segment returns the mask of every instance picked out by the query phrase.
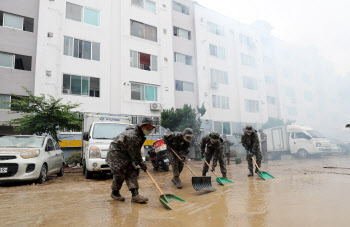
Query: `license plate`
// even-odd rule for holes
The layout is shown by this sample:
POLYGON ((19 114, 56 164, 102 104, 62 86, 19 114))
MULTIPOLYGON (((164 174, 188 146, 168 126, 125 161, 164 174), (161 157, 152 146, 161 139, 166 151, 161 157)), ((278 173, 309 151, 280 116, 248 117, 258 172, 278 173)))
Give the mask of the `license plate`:
POLYGON ((8 168, 6 167, 2 167, 4 168, 0 168, 0 173, 7 173, 8 172, 8 168))

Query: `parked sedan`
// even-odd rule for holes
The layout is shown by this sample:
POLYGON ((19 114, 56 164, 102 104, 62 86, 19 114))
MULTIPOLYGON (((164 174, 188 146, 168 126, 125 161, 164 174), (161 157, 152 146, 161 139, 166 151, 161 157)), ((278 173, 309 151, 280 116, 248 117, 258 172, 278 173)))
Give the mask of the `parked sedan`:
POLYGON ((34 180, 40 183, 46 181, 48 175, 57 174, 57 176, 63 176, 64 170, 64 155, 58 144, 53 140, 51 136, 16 135, 12 135, 8 136, 0 136, 0 182, 6 181, 27 180, 34 180))

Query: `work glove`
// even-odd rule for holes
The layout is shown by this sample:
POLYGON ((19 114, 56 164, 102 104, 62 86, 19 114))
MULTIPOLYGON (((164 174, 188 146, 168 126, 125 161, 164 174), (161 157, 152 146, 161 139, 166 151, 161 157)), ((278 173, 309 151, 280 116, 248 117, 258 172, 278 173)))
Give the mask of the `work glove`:
POLYGON ((204 152, 201 152, 201 158, 204 158, 204 152))
POLYGON ((131 164, 132 165, 134 169, 138 169, 136 164, 135 161, 132 161, 131 164))
POLYGON ((185 162, 185 157, 183 155, 181 158, 182 162, 185 162))
POLYGON ((147 166, 145 162, 141 161, 140 165, 139 165, 142 170, 146 171, 147 170, 147 166))

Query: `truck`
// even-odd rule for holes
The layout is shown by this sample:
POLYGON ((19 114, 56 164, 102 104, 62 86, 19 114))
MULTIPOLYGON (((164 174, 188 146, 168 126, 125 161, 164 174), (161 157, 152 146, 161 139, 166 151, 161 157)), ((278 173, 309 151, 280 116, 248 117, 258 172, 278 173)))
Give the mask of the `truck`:
POLYGON ((281 126, 272 128, 265 129, 263 130, 267 136, 267 147, 268 155, 269 159, 273 159, 278 158, 283 154, 290 154, 295 155, 300 158, 306 158, 311 155, 332 152, 331 142, 326 138, 312 128, 298 125, 289 125, 285 126, 281 126))
POLYGON ((85 114, 83 119, 82 136, 82 148, 81 146, 82 155, 83 173, 86 179, 91 179, 94 173, 110 172, 110 168, 106 162, 106 158, 109 146, 113 139, 126 129, 127 127, 131 125, 131 118, 127 117, 111 116, 98 115, 90 114, 85 114))

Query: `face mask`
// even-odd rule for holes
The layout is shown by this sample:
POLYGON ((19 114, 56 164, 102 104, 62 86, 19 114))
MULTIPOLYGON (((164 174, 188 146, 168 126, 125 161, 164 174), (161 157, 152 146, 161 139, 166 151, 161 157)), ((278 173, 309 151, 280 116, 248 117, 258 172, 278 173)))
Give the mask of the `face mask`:
POLYGON ((184 139, 186 142, 190 142, 191 140, 191 138, 188 138, 184 137, 184 139))
POLYGON ((216 141, 212 140, 210 140, 213 145, 214 143, 215 145, 216 141))
POLYGON ((151 134, 152 130, 143 130, 144 135, 149 136, 147 135, 151 134))

